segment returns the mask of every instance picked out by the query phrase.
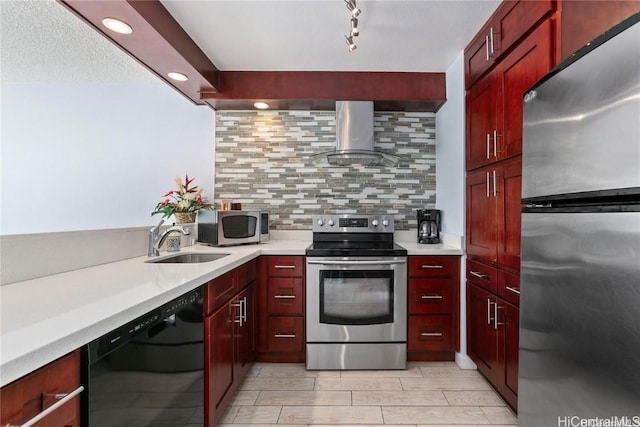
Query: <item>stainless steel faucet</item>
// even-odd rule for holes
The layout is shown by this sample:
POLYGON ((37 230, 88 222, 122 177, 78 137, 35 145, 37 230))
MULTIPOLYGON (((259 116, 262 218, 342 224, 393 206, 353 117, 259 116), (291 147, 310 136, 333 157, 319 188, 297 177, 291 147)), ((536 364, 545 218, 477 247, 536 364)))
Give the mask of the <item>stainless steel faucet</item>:
POLYGON ((149 234, 148 256, 159 256, 159 249, 166 239, 168 235, 172 232, 177 231, 185 235, 189 235, 192 233, 189 229, 182 226, 173 226, 169 228, 161 234, 159 232, 161 225, 165 222, 162 219, 157 225, 150 229, 149 234))

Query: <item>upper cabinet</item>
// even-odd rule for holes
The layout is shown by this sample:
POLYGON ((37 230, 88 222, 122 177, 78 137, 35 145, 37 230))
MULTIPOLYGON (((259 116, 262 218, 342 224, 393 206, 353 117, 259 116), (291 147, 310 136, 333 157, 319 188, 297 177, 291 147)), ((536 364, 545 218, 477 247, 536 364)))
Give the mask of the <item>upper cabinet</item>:
POLYGON ((611 0, 606 1, 598 0, 565 0, 558 3, 560 18, 558 34, 558 45, 556 63, 564 60, 580 48, 619 22, 640 11, 640 1, 633 1, 627 0, 623 1, 611 0))
POLYGON ((545 21, 532 33, 499 62, 496 67, 467 93, 466 101, 467 111, 466 118, 467 122, 466 169, 471 170, 508 158, 519 155, 522 150, 522 97, 525 91, 549 71, 552 65, 552 25, 550 21, 545 21))
POLYGON ((468 90, 476 82, 494 65, 531 29, 554 10, 555 5, 553 0, 538 0, 532 1, 516 0, 518 1, 509 0, 502 3, 464 51, 465 69, 465 86, 468 90))

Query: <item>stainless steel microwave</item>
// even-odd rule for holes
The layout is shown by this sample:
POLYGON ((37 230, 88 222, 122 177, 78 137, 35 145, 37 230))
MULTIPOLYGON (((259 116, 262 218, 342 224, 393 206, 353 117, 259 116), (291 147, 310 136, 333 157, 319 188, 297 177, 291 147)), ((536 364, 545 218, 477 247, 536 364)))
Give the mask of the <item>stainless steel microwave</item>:
POLYGON ((234 210, 222 211, 200 210, 197 216, 197 241, 203 243, 215 246, 225 246, 258 243, 269 239, 269 215, 267 212, 234 210))

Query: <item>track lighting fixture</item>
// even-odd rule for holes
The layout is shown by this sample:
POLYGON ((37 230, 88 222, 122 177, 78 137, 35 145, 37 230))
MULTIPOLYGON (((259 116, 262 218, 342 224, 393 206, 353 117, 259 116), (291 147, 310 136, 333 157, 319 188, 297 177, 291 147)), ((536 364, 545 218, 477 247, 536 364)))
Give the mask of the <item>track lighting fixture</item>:
POLYGON ((351 13, 350 24, 350 31, 349 36, 345 36, 349 52, 353 52, 357 47, 352 38, 359 36, 358 20, 357 17, 361 14, 361 10, 357 7, 356 0, 344 0, 347 8, 351 13))
POLYGON ((346 4, 346 6, 349 10, 354 18, 356 18, 360 15, 361 11, 356 5, 356 0, 344 0, 346 4))
POLYGON ((358 48, 357 47, 354 42, 352 36, 345 36, 346 40, 346 45, 347 43, 349 52, 351 52, 358 48))

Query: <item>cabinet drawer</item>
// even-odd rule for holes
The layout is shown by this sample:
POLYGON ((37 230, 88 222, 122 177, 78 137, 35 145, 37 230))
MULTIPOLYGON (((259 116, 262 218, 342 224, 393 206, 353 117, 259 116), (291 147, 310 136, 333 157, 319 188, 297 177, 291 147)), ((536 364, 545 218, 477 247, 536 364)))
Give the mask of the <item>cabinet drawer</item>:
POLYGON ((453 333, 451 316, 447 315, 410 315, 408 325, 408 351, 453 351, 453 333))
POLYGON ((268 282, 268 301, 267 305, 269 314, 298 315, 303 315, 303 301, 304 303, 303 291, 304 287, 302 278, 270 278, 268 282))
POLYGON ((206 287, 205 292, 205 305, 204 310, 205 314, 211 313, 221 306, 227 301, 233 297, 236 292, 236 273, 234 269, 210 281, 206 287))
POLYGON ((459 257, 455 256, 409 256, 409 277, 454 277, 459 267, 459 257))
POLYGON ((475 284, 497 295, 497 269, 493 267, 477 262, 473 260, 467 259, 466 276, 467 281, 475 284))
POLYGON ((301 317, 270 317, 268 321, 268 351, 273 352, 302 352, 304 349, 304 319, 301 317))
POLYGON ((451 279, 419 279, 413 278, 409 280, 409 300, 408 309, 410 314, 449 314, 453 312, 452 304, 453 284, 451 279))
MULTIPOLYGON (((59 401, 55 399, 55 394, 67 394, 72 392, 80 386, 80 363, 79 352, 76 351, 6 386, 0 390, 0 422, 1 426, 10 425, 21 425, 59 401)), ((75 397, 47 416, 44 421, 39 422, 37 426, 79 426, 80 397, 75 397)))
POLYGON ((499 270, 497 271, 497 294, 505 300, 518 307, 519 307, 520 297, 520 275, 499 270))
POLYGON ((304 257, 298 256, 269 256, 267 260, 267 273, 269 277, 303 277, 304 269, 304 257))

